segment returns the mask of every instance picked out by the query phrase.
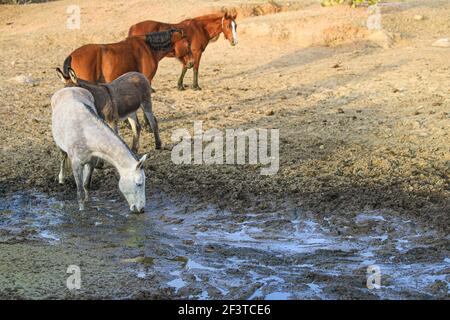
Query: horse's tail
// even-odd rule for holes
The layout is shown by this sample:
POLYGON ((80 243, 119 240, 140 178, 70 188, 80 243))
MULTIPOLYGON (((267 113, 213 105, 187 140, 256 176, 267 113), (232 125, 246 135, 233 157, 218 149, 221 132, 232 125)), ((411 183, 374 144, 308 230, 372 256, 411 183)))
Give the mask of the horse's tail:
POLYGON ((63 66, 63 72, 66 77, 69 77, 69 67, 71 67, 72 58, 70 54, 65 60, 63 66))

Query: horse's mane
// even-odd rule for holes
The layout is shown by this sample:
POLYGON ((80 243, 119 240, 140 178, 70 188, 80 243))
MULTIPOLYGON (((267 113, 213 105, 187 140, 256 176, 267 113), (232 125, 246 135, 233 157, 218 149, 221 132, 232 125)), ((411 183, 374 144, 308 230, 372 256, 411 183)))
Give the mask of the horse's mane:
POLYGON ((189 20, 193 20, 197 22, 201 23, 208 20, 212 20, 219 19, 223 18, 224 14, 223 12, 216 12, 218 13, 213 13, 207 14, 189 19, 185 20, 185 21, 189 20))
POLYGON ((165 31, 153 32, 146 34, 145 39, 146 42, 150 48, 150 49, 154 50, 163 51, 167 51, 172 50, 173 45, 172 44, 172 34, 177 31, 181 31, 178 29, 171 29, 165 31))
POLYGON ((100 106, 96 100, 96 107, 99 117, 104 120, 110 120, 119 118, 118 113, 118 108, 114 101, 112 92, 108 84, 102 83, 95 83, 80 79, 78 79, 78 83, 73 85, 87 90, 88 90, 95 98, 96 94, 102 94, 102 92, 99 93, 99 89, 101 92, 101 88, 104 88, 109 101, 106 101, 104 105, 100 106))
POLYGON ((193 18, 193 20, 200 21, 204 20, 215 19, 221 18, 225 15, 224 14, 223 12, 218 12, 216 13, 212 13, 200 16, 193 18))

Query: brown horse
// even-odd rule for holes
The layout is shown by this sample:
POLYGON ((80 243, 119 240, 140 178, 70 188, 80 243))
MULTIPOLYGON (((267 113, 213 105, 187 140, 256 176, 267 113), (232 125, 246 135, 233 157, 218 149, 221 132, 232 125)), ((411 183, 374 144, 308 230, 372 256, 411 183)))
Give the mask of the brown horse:
POLYGON ((70 66, 73 69, 79 78, 87 81, 96 83, 101 82, 110 82, 127 72, 136 71, 145 75, 150 83, 156 73, 159 61, 163 58, 169 55, 173 55, 182 60, 183 64, 192 67, 194 62, 189 42, 182 30, 178 29, 170 29, 165 31, 149 33, 143 36, 137 36, 129 37, 121 42, 110 44, 90 44, 82 46, 71 53, 64 62, 63 72, 66 77, 69 77, 68 70, 70 66))
MULTIPOLYGON (((178 28, 184 31, 191 46, 192 53, 194 58, 194 81, 193 86, 194 90, 201 90, 198 84, 198 73, 201 56, 210 41, 216 41, 222 32, 233 47, 237 44, 237 34, 236 14, 224 13, 207 15, 185 20, 179 23, 175 24, 164 23, 150 20, 144 21, 134 25, 129 29, 129 36, 136 36, 143 35, 149 32, 167 30, 171 28, 178 28)), ((180 57, 176 56, 183 64, 182 71, 178 83, 178 90, 184 90, 183 80, 187 70, 189 68, 180 57)))
POLYGON ((117 125, 119 120, 128 118, 130 124, 133 131, 133 138, 132 151, 137 153, 139 148, 139 141, 141 129, 136 112, 141 107, 147 120, 152 128, 155 140, 155 149, 161 149, 161 143, 157 121, 153 114, 152 107, 150 84, 147 79, 143 74, 136 72, 129 72, 121 76, 107 84, 98 84, 89 82, 78 78, 74 70, 68 67, 69 78, 58 68, 56 70, 58 75, 66 87, 72 87, 76 86, 88 90, 94 98, 95 103, 95 107, 99 116, 106 121, 113 130, 118 134, 117 125))

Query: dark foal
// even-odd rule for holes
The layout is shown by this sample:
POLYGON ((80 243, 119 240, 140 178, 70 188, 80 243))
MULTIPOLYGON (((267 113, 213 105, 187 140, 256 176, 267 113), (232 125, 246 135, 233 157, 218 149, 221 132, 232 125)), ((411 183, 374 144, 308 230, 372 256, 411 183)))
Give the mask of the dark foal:
POLYGON ((96 84, 78 78, 74 70, 68 67, 68 75, 64 74, 58 67, 56 70, 58 75, 64 83, 66 87, 75 86, 83 88, 89 91, 94 96, 96 110, 100 117, 104 119, 113 130, 117 133, 117 125, 118 121, 127 118, 133 131, 133 138, 132 151, 137 153, 139 148, 139 141, 141 128, 136 114, 137 110, 141 107, 152 129, 155 140, 155 149, 161 149, 161 143, 157 121, 152 112, 151 92, 150 83, 144 75, 138 72, 128 72, 107 84, 96 84))

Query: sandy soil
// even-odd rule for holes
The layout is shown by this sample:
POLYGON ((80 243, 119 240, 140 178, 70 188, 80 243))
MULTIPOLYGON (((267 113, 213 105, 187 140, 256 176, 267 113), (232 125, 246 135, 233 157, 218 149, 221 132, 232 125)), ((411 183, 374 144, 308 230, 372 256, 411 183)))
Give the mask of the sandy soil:
MULTIPOLYGON (((383 32, 369 32, 365 26, 367 9, 322 8, 312 1, 282 2, 277 6, 261 2, 225 1, 222 5, 237 8, 241 15, 238 21, 239 45, 233 48, 222 38, 209 46, 203 57, 200 73, 201 91, 176 91, 176 81, 181 68, 174 59, 163 60, 153 84, 157 92, 153 97, 155 113, 159 120, 162 142, 169 147, 172 131, 178 128, 192 129, 193 120, 204 120, 203 128, 280 128, 280 170, 275 176, 260 176, 260 166, 183 166, 172 164, 169 150, 154 151, 153 138, 147 132, 143 136, 140 150, 151 154, 146 168, 149 196, 159 190, 173 197, 190 197, 198 208, 209 204, 238 213, 280 211, 298 208, 321 219, 332 219, 338 226, 340 219, 352 219, 360 213, 381 210, 394 217, 414 218, 426 229, 435 230, 448 248, 449 220, 449 111, 450 49, 430 46, 436 39, 450 36, 450 5, 446 0, 404 1, 381 5, 383 32)), ((66 55, 79 46, 89 42, 114 42, 125 37, 129 25, 146 18, 173 21, 219 8, 216 2, 198 1, 134 1, 82 2, 82 30, 67 30, 65 10, 71 1, 59 1, 36 5, 0 7, 0 105, 2 117, 0 124, 0 191, 4 197, 18 191, 33 190, 66 200, 75 200, 74 181, 62 186, 57 185, 58 158, 51 134, 50 96, 61 87, 53 68, 61 66, 66 55), (12 78, 21 75, 30 75, 34 84, 20 84, 12 78)), ((108 167, 94 175, 94 188, 101 197, 121 199, 113 169, 108 167)), ((130 131, 123 124, 120 132, 131 143, 130 131)), ((192 77, 189 73, 185 82, 190 85, 192 77)))

